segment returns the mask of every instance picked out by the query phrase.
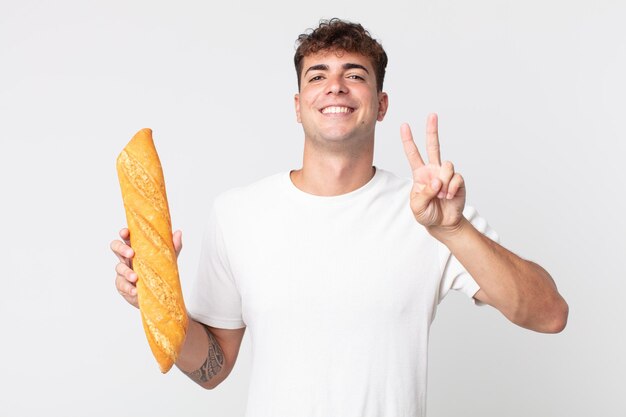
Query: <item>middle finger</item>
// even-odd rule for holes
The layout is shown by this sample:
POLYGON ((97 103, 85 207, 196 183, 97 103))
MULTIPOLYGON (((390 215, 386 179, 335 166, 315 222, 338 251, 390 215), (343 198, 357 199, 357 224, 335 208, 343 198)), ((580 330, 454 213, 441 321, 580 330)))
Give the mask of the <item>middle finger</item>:
POLYGON ((426 138, 428 159, 430 164, 441 165, 440 152, 440 147, 438 135, 438 117, 436 113, 432 113, 427 117, 426 138))
POLYGON ((137 275, 129 266, 124 263, 118 263, 115 269, 116 273, 121 276, 122 276, 128 281, 134 283, 137 281, 137 275))
POLYGON ((119 240, 115 240, 111 242, 110 247, 111 249, 121 262, 129 264, 131 259, 134 255, 134 252, 132 248, 123 242, 119 240))

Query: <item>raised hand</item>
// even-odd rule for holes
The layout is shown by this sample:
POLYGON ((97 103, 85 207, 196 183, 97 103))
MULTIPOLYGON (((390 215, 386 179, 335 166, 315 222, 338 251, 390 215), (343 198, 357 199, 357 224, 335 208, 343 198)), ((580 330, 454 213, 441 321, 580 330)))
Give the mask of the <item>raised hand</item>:
MULTIPOLYGON (((132 305, 138 308, 137 289, 136 290, 137 275, 132 268, 132 260, 134 253, 130 245, 130 231, 126 228, 122 228, 119 234, 122 240, 113 240, 110 245, 112 251, 118 258, 120 262, 116 265, 115 269, 116 273, 115 284, 118 291, 123 298, 132 305)), ((182 248, 182 232, 179 230, 173 233, 173 242, 177 258, 182 248)))
POLYGON ((453 231, 460 225, 463 218, 462 214, 465 204, 466 191, 463 178, 460 174, 455 173, 453 164, 448 161, 441 162, 437 115, 433 113, 427 117, 426 136, 426 147, 428 158, 428 164, 425 164, 414 141, 409 125, 405 123, 401 127, 401 134, 404 150, 412 170, 413 180, 413 186, 410 197, 410 206, 417 221, 431 231, 453 231))

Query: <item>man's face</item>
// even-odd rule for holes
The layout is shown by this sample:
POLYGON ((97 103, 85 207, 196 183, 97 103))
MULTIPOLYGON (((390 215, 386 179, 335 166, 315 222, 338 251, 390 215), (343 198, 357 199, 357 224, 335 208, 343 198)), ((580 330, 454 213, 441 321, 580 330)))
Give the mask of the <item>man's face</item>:
POLYGON ((301 90, 295 97, 295 104, 297 119, 303 126, 306 139, 327 145, 343 143, 356 146, 364 141, 373 140, 375 123, 383 120, 388 106, 387 93, 377 91, 375 71, 369 59, 362 55, 355 53, 328 51, 321 52, 304 57, 301 78, 301 90))

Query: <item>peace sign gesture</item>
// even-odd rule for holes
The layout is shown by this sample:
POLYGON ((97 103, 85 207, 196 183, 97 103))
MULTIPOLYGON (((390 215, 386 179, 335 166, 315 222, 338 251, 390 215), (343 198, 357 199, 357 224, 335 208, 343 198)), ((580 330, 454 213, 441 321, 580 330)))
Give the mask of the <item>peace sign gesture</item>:
POLYGON ((437 230, 446 231, 453 231, 460 225, 463 218, 462 212, 464 208, 466 192, 463 178, 460 174, 455 173, 453 164, 448 161, 441 162, 438 132, 438 120, 437 115, 433 113, 427 117, 426 136, 426 148, 428 156, 428 164, 425 164, 414 141, 409 125, 405 123, 401 127, 401 136, 405 153, 411 167, 413 178, 413 186, 410 197, 410 206, 417 221, 431 231, 437 230))

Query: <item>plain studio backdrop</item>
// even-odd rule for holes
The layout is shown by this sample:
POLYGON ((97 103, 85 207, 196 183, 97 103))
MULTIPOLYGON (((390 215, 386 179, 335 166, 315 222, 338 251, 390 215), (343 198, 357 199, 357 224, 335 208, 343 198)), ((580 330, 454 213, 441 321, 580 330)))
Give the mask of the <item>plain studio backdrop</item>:
POLYGON ((2 296, 0 303, 0 416, 243 416, 250 365, 250 345, 246 337, 234 373, 214 391, 203 391, 175 369, 161 376, 144 336, 138 312, 125 303, 113 287, 115 259, 108 246, 126 222, 115 167, 115 157, 139 128, 152 127, 164 170, 174 227, 183 229, 184 247, 178 262, 185 291, 197 269, 202 224, 217 193, 301 165, 303 134, 294 114, 293 96, 297 89, 292 60, 296 36, 323 18, 339 17, 360 22, 386 47, 390 60, 384 89, 390 94, 390 111, 377 128, 376 165, 406 177, 410 172, 398 137, 401 122, 411 122, 418 144, 423 150, 425 118, 429 112, 439 112, 443 159, 452 160, 467 180, 468 199, 500 234, 504 246, 548 268, 570 306, 569 326, 559 335, 542 335, 514 326, 491 307, 478 308, 462 295, 452 294, 441 303, 431 331, 428 401, 429 416, 624 416, 626 324, 624 257, 626 251, 624 186, 626 67, 626 8, 622 1, 505 1, 497 0, 272 2, 268 1, 0 1, 0 138, 2 296))

